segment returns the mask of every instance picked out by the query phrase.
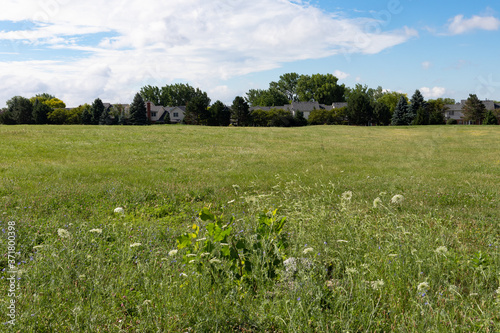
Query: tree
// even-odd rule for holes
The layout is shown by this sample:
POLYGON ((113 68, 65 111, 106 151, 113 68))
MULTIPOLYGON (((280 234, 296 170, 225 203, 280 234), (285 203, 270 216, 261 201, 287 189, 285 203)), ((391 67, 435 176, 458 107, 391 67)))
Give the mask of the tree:
POLYGON ((13 117, 11 112, 9 112, 8 108, 3 108, 1 109, 0 110, 0 124, 11 125, 17 124, 13 117))
POLYGON ((498 120, 496 116, 495 115, 492 110, 488 110, 486 113, 483 123, 483 125, 498 125, 498 120))
POLYGON ((44 103, 53 109, 60 108, 64 108, 66 107, 65 103, 61 100, 57 98, 52 98, 52 99, 44 101, 43 103, 44 103))
POLYGON ((407 120, 409 120, 408 113, 408 102, 406 96, 402 95, 399 100, 395 108, 392 118, 391 124, 396 126, 407 125, 411 124, 412 123, 407 120))
POLYGON ((33 121, 36 124, 47 124, 48 120, 48 115, 52 110, 49 106, 38 99, 36 98, 34 101, 33 111, 32 115, 33 121))
POLYGON ((144 101, 149 101, 155 104, 156 105, 160 105, 167 106, 167 104, 162 104, 162 92, 160 88, 155 86, 148 85, 141 88, 140 93, 140 94, 144 101))
POLYGON ((218 100, 209 108, 209 112, 210 116, 208 122, 207 120, 207 125, 212 126, 228 126, 230 123, 231 113, 228 107, 218 100))
POLYGON ((375 106, 374 108, 373 115, 374 119, 377 124, 377 125, 381 125, 385 126, 390 124, 391 122, 391 115, 389 107, 385 104, 380 102, 375 102, 375 106))
POLYGON ((430 100, 427 102, 429 114, 429 125, 440 125, 445 124, 445 119, 444 114, 448 108, 445 104, 454 104, 454 100, 446 98, 447 99, 439 98, 435 100, 430 100))
POLYGON ((28 124, 32 123, 33 106, 29 99, 19 96, 15 96, 6 102, 8 108, 8 112, 16 124, 28 124))
POLYGON ((144 100, 143 99, 139 93, 137 93, 134 98, 132 103, 130 106, 130 114, 129 123, 132 125, 144 125, 148 124, 147 112, 144 100))
POLYGON ((297 111, 294 117, 294 126, 300 127, 303 126, 307 126, 308 122, 306 118, 304 116, 303 112, 299 111, 297 111))
POLYGON ((316 101, 321 104, 325 104, 329 105, 335 102, 345 102, 345 94, 346 90, 345 85, 337 85, 338 78, 331 74, 315 74, 311 76, 307 75, 301 75, 297 83, 297 94, 300 101, 316 101))
POLYGON ((367 92, 367 86, 363 86, 357 83, 355 90, 354 88, 350 93, 348 99, 347 112, 347 116, 350 124, 359 125, 367 125, 371 122, 373 115, 373 107, 371 99, 367 92))
POLYGON ((232 114, 232 118, 236 121, 237 126, 248 126, 251 122, 251 118, 249 110, 249 106, 247 102, 245 101, 243 97, 237 96, 233 101, 232 107, 231 110, 232 114))
POLYGON ((88 106, 89 107, 84 108, 82 112, 81 121, 82 124, 88 125, 92 124, 92 108, 88 104, 84 104, 88 106))
POLYGON ((209 113, 208 108, 210 104, 210 100, 206 95, 199 95, 192 98, 187 104, 186 109, 184 120, 185 123, 195 125, 206 125, 210 117, 209 113))
POLYGON ((246 100, 250 105, 255 106, 282 106, 290 103, 285 94, 275 88, 271 88, 267 90, 252 89, 248 92, 246 100))
POLYGON ((297 90, 298 81, 300 77, 298 73, 287 73, 280 76, 280 80, 278 82, 274 82, 274 81, 270 83, 270 89, 274 89, 278 91, 282 94, 286 96, 288 103, 294 101, 298 101, 297 90))
POLYGON ((413 95, 410 101, 411 104, 409 105, 407 114, 406 115, 408 124, 412 124, 412 123, 420 125, 427 125, 429 122, 429 115, 426 109, 426 104, 422 95, 418 88, 413 95), (416 120, 419 123, 415 123, 416 120), (417 120, 417 115, 419 116, 417 120))
POLYGON ((100 98, 98 98, 94 100, 94 101, 91 108, 91 116, 92 114, 91 120, 91 124, 98 125, 102 114, 104 110, 104 106, 103 103, 100 98))
POLYGON ((406 94, 401 93, 397 92, 385 92, 381 97, 377 98, 377 102, 385 104, 389 109, 392 117, 392 115, 402 95, 406 97, 406 94))
POLYGON ((485 115, 486 111, 486 107, 478 98, 476 94, 470 94, 468 99, 467 99, 463 108, 464 119, 467 121, 470 121, 474 123, 480 123, 483 119, 485 115))
POLYGON ((104 108, 103 112, 101 114, 99 121, 99 125, 112 125, 113 123, 113 118, 110 112, 109 108, 104 108))

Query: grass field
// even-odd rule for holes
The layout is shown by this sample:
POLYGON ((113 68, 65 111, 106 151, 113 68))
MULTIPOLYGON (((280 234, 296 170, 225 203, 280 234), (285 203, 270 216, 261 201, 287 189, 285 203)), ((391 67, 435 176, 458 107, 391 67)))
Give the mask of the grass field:
POLYGON ((500 331, 500 200, 500 128, 495 126, 346 127, 326 126, 295 128, 216 128, 166 125, 145 127, 101 126, 0 126, 0 245, 1 249, 0 324, 14 332, 201 332, 205 331, 288 332, 375 332, 493 332, 500 331), (9 220, 15 236, 16 298, 9 296, 9 220), (15 326, 8 323, 9 306, 15 298, 15 326), (114 213, 115 207, 123 207, 124 213, 114 213))

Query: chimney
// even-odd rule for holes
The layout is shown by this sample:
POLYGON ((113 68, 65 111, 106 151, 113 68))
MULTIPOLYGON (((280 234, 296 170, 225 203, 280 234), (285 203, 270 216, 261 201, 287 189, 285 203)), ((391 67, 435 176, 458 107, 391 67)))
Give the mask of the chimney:
POLYGON ((151 102, 148 101, 146 104, 147 108, 147 117, 150 122, 151 120, 151 102))

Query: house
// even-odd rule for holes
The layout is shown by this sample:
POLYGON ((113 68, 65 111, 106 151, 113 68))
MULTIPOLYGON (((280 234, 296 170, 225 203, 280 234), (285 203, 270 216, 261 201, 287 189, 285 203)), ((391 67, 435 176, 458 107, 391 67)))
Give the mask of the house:
MULTIPOLYGON (((466 101, 462 99, 460 103, 453 104, 449 104, 445 105, 445 117, 446 121, 453 119, 457 121, 457 124, 469 124, 467 125, 476 124, 481 124, 479 123, 472 123, 474 122, 464 120, 463 108, 464 108, 466 101)), ((480 101, 484 104, 487 111, 490 110, 500 112, 500 104, 493 102, 495 101, 486 100, 484 101, 480 101)))
POLYGON ((180 123, 184 119, 186 108, 183 106, 168 107, 160 106, 155 105, 153 102, 148 101, 144 104, 146 104, 146 109, 149 121, 153 123, 164 123, 168 113, 171 123, 180 123))

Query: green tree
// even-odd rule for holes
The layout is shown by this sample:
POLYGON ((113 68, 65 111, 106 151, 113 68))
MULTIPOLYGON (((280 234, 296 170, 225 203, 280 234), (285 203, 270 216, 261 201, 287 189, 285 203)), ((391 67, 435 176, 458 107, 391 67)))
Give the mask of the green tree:
POLYGON ((205 95, 201 94, 192 98, 187 104, 186 109, 184 120, 185 123, 195 125, 207 125, 208 121, 209 121, 210 115, 208 108, 210 104, 210 99, 205 95))
POLYGON ((350 92, 348 96, 347 107, 347 117, 350 124, 359 125, 368 125, 371 121, 373 117, 373 105, 370 97, 367 91, 369 87, 357 84, 355 88, 350 92))
POLYGON ((48 115, 52 110, 49 106, 41 101, 37 98, 34 99, 33 112, 32 116, 33 118, 33 122, 36 124, 47 124, 48 122, 48 115))
POLYGON ((395 92, 384 92, 377 100, 377 102, 385 104, 389 109, 392 117, 392 115, 402 95, 406 97, 406 94, 395 92))
POLYGON ((13 117, 11 112, 9 112, 8 108, 3 108, 1 109, 0 110, 0 124, 11 125, 17 124, 13 117))
POLYGON ((391 124, 395 126, 408 125, 410 125, 408 114, 408 102, 406 96, 402 95, 399 100, 396 106, 392 117, 391 124))
POLYGON ((486 108, 484 104, 478 99, 477 95, 473 94, 470 94, 468 99, 467 99, 463 108, 464 119, 467 121, 472 121, 473 123, 477 123, 481 122, 484 118, 486 112, 486 108))
POLYGON ((271 88, 267 90, 252 89, 248 92, 246 100, 250 105, 255 106, 281 106, 285 105, 289 103, 289 101, 286 96, 282 92, 275 88, 271 88))
POLYGON ((209 112, 210 116, 208 122, 207 120, 207 125, 212 126, 227 126, 231 123, 230 122, 231 113, 228 107, 218 100, 209 108, 209 112))
POLYGON ((417 89, 413 95, 410 102, 411 103, 408 108, 407 118, 408 124, 423 125, 429 125, 429 113, 425 101, 421 92, 417 89))
POLYGON ((300 111, 297 111, 294 117, 294 126, 300 127, 303 126, 307 126, 308 122, 306 118, 304 117, 304 113, 300 111))
POLYGON ((167 104, 162 104, 162 92, 160 88, 155 86, 148 85, 143 87, 142 87, 140 91, 140 94, 144 101, 149 101, 155 104, 156 105, 160 105, 167 106, 167 104))
MULTIPOLYGON (((287 73, 280 76, 280 80, 278 82, 274 82, 274 81, 270 83, 270 89, 274 89, 278 91, 282 94, 286 96, 288 103, 294 101, 298 101, 297 89, 298 81, 300 77, 298 73, 287 73)), ((283 105, 285 104, 280 104, 283 105)))
POLYGON ((237 96, 233 101, 233 103, 231 109, 232 117, 236 122, 237 126, 247 126, 251 124, 251 116, 249 110, 249 106, 248 104, 243 97, 237 96))
POLYGON ((498 120, 496 116, 495 115, 492 110, 488 110, 486 113, 483 123, 485 125, 498 125, 498 120))
POLYGON ((381 125, 385 126, 390 124, 391 122, 391 113, 389 108, 386 104, 379 102, 375 102, 375 105, 373 113, 374 115, 374 119, 377 124, 377 125, 381 125))
POLYGON ((82 110, 81 123, 87 125, 93 124, 92 123, 92 108, 88 104, 84 104, 88 106, 88 107, 84 108, 83 112, 82 110))
POLYGON ((140 94, 141 93, 137 93, 134 98, 132 103, 130 106, 130 114, 129 123, 132 125, 144 125, 148 124, 147 112, 144 100, 143 99, 140 94))
POLYGON ((104 108, 103 112, 101 114, 99 121, 99 125, 112 125, 113 123, 113 119, 114 119, 110 113, 110 112, 109 108, 104 108))
POLYGON ((65 108, 66 106, 66 104, 61 100, 57 98, 52 98, 52 99, 44 101, 43 103, 44 103, 53 109, 60 108, 65 108))
POLYGON ((33 106, 29 99, 19 96, 15 96, 6 102, 8 109, 9 116, 14 120, 16 124, 31 124, 32 122, 33 106))
POLYGON ((345 97, 346 89, 344 84, 338 86, 338 78, 331 74, 315 74, 311 76, 302 74, 298 80, 296 89, 299 101, 316 101, 320 103, 329 105, 335 102, 345 102, 345 97))
POLYGON ((102 100, 99 98, 98 98, 94 100, 94 101, 91 108, 91 113, 92 117, 91 120, 91 124, 98 125, 102 114, 104 111, 104 106, 102 100))

